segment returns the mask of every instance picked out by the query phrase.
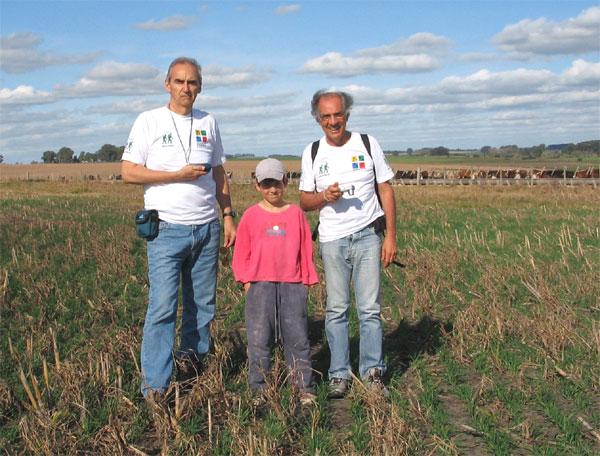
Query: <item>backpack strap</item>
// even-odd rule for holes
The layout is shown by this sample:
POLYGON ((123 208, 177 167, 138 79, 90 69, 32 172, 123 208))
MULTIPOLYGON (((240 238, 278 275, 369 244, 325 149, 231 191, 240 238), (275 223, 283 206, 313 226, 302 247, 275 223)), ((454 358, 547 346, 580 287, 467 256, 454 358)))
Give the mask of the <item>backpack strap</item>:
MULTIPOLYGON (((364 133, 360 135, 363 143, 371 159, 372 159, 371 149, 369 140, 368 135, 364 133)), ((382 207, 381 199, 379 194, 378 185, 376 178, 376 172, 375 167, 373 161, 373 167, 374 181, 375 191, 380 207, 382 207)))
MULTIPOLYGON (((360 134, 362 142, 365 147, 369 156, 372 158, 370 142, 367 134, 360 134)), ((314 161, 318 152, 319 147, 320 143, 320 139, 312 143, 311 148, 311 156, 312 162, 314 165, 314 161)))
POLYGON ((311 148, 311 153, 312 163, 314 164, 315 159, 319 148, 320 140, 316 140, 318 141, 313 142, 311 148))
POLYGON ((363 134, 360 135, 363 143, 370 157, 372 158, 371 151, 370 141, 369 140, 368 135, 363 133, 363 134))
MULTIPOLYGON (((316 156, 317 155, 320 143, 320 139, 312 143, 311 150, 311 154, 312 164, 314 168, 314 163, 316 156)), ((318 220, 312 232, 311 237, 313 241, 316 241, 318 237, 318 228, 320 223, 318 220)), ((316 176, 315 178, 315 190, 316 188, 316 176)))

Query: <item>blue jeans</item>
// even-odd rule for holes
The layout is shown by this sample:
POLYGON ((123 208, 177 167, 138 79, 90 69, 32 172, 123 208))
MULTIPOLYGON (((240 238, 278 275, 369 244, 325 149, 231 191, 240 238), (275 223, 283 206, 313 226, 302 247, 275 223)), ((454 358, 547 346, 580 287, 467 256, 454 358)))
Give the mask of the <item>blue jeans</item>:
POLYGON ((217 269, 220 238, 220 225, 218 219, 203 225, 179 225, 161 221, 158 236, 147 244, 149 285, 149 302, 144 326, 141 353, 142 377, 142 392, 145 396, 149 390, 163 391, 168 388, 173 368, 173 357, 179 288, 181 282, 183 309, 179 349, 181 353, 194 353, 200 358, 208 352, 210 344, 209 326, 214 317, 215 311, 217 269))
POLYGON ((368 227, 341 239, 319 244, 325 272, 327 299, 325 328, 331 355, 329 371, 329 378, 350 378, 351 370, 349 351, 349 336, 348 325, 351 302, 350 284, 354 285, 355 297, 360 329, 359 373, 361 378, 366 378, 371 368, 378 368, 385 373, 385 366, 383 358, 383 332, 380 315, 379 291, 380 273, 381 238, 375 232, 373 227, 368 227))

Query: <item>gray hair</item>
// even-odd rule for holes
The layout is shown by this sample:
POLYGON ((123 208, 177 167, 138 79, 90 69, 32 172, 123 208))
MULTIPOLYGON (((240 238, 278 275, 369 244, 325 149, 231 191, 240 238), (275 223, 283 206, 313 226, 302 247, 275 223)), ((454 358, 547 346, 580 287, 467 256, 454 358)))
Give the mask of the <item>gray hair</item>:
POLYGON ((187 57, 178 57, 171 62, 168 69, 166 77, 167 82, 170 80, 172 68, 176 65, 184 63, 191 65, 195 67, 197 71, 199 79, 201 79, 201 67, 195 59, 187 57))
POLYGON ((347 117, 354 103, 353 98, 350 94, 342 91, 332 91, 321 89, 316 92, 313 96, 311 103, 311 113, 314 118, 319 122, 319 115, 318 106, 321 98, 325 96, 337 96, 341 99, 343 107, 343 112, 347 117))

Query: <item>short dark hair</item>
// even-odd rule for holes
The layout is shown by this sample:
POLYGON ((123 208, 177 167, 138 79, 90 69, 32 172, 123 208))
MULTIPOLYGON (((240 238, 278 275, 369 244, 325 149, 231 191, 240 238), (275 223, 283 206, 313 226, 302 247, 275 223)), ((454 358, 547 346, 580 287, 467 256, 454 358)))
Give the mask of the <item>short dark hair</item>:
POLYGON ((199 79, 201 79, 201 67, 195 59, 187 57, 178 57, 171 62, 168 69, 166 77, 167 82, 170 80, 172 68, 176 65, 183 63, 189 64, 195 67, 197 71, 199 79))
POLYGON ((318 107, 320 99, 325 96, 338 96, 342 101, 343 108, 344 114, 348 115, 354 103, 353 98, 350 94, 342 91, 332 91, 323 89, 316 91, 312 98, 311 105, 311 114, 318 122, 319 118, 319 114, 318 107))

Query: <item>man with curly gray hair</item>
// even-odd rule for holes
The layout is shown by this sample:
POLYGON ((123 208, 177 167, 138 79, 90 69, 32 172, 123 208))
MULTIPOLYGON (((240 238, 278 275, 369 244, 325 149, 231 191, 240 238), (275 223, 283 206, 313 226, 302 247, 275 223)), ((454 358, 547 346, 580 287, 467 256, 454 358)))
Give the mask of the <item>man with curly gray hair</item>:
POLYGON ((311 112, 325 136, 304 148, 302 162, 300 206, 307 211, 319 209, 319 239, 326 280, 327 301, 325 326, 331 357, 329 372, 329 398, 341 398, 346 394, 352 373, 350 364, 348 320, 351 303, 351 284, 354 289, 360 329, 359 375, 370 388, 388 394, 382 378, 386 368, 383 357, 383 333, 380 314, 379 287, 381 264, 386 267, 394 261, 396 254, 396 214, 394 193, 389 181, 393 178, 394 173, 387 163, 379 143, 373 136, 347 131, 346 126, 353 103, 352 96, 344 92, 320 90, 314 94, 311 104, 311 112))

